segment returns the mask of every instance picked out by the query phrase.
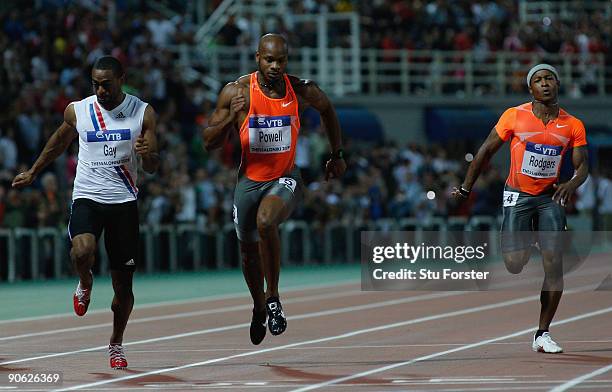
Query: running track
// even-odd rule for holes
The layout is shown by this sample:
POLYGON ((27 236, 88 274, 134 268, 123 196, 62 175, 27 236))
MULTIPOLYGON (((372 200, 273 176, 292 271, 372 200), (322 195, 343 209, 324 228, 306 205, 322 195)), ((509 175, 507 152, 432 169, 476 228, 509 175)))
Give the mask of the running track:
MULTIPOLYGON (((610 291, 595 291, 588 284, 592 277, 578 276, 566 282, 568 292, 562 300, 552 331, 554 338, 566 349, 562 355, 548 355, 531 352, 530 343, 539 310, 539 293, 532 291, 476 292, 361 292, 358 281, 328 284, 284 291, 283 301, 288 318, 288 332, 275 338, 269 334, 260 346, 251 346, 248 335, 251 305, 245 287, 243 296, 229 296, 136 307, 124 337, 130 369, 122 371, 109 370, 105 348, 110 334, 111 311, 92 312, 83 318, 63 315, 28 320, 0 322, 0 390, 11 390, 6 378, 9 372, 63 371, 64 381, 56 390, 177 390, 260 391, 509 391, 612 390, 612 304, 610 291)), ((47 390, 51 388, 20 386, 18 390, 47 390)))

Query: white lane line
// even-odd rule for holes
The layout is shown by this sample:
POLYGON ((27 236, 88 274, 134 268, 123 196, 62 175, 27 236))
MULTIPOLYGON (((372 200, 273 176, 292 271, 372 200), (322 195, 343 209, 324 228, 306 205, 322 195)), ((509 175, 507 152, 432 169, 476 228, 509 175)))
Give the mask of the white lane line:
MULTIPOLYGON (((525 297, 492 304, 479 306, 466 309, 438 314, 375 327, 358 330, 328 337, 305 341, 264 349, 217 358, 170 368, 161 369, 123 377, 91 383, 78 385, 63 389, 57 391, 69 391, 95 387, 108 384, 125 381, 152 375, 167 373, 215 363, 277 351, 300 346, 325 342, 352 337, 373 332, 375 332, 436 320, 489 310, 492 310, 536 300, 539 300, 539 295, 525 297)), ((532 327, 529 331, 533 331, 532 327)))
POLYGON ((612 369, 612 364, 596 370, 590 373, 577 377, 551 389, 550 392, 561 392, 566 391, 591 378, 597 377, 598 376, 604 374, 612 369))
MULTIPOLYGON (((502 387, 473 387, 468 389, 464 388, 436 388, 435 392, 499 392, 510 391, 541 390, 548 391, 550 387, 544 386, 506 386, 502 387)), ((341 390, 352 391, 359 387, 370 388, 377 387, 381 388, 387 386, 398 388, 397 387, 403 384, 383 384, 385 383, 375 384, 370 383, 364 384, 355 383, 348 385, 336 385, 335 388, 341 390)), ((95 392, 106 391, 150 391, 153 387, 125 387, 114 386, 105 388, 88 389, 95 392)), ((603 384, 605 385, 583 386, 577 386, 576 389, 583 389, 595 392, 612 390, 612 384, 603 384)), ((205 385, 197 385, 188 390, 206 390, 210 389, 217 390, 225 390, 236 391, 237 386, 213 387, 205 385)), ((290 388, 296 385, 289 383, 283 384, 271 384, 265 385, 266 389, 277 389, 285 391, 290 388)), ((185 391, 184 386, 178 386, 168 387, 159 385, 158 389, 167 390, 176 390, 185 391)), ((255 390, 260 391, 261 387, 241 385, 239 390, 255 390)), ((433 391, 429 388, 424 389, 419 389, 419 391, 433 391)), ((33 391, 42 391, 40 390, 30 390, 33 391)), ((21 389, 18 391, 27 391, 21 389)))
MULTIPOLYGON (((420 344, 401 344, 379 345, 337 345, 317 346, 313 346, 296 348, 295 350, 330 350, 353 349, 368 349, 372 348, 379 349, 399 347, 437 347, 460 346, 467 344, 465 343, 424 343, 420 344)), ((563 340, 563 344, 566 345, 570 343, 608 343, 612 342, 611 340, 592 341, 590 340, 563 340)), ((526 343, 521 340, 510 342, 494 342, 490 345, 523 345, 526 343)), ((168 352, 159 350, 159 352, 168 352)), ((176 350, 180 352, 184 350, 176 350)), ((192 350, 196 352, 200 350, 192 350)))
POLYGON ((433 378, 429 380, 429 383, 441 383, 445 384, 458 382, 470 384, 475 383, 483 383, 504 381, 505 382, 512 382, 516 379, 512 378, 497 378, 475 377, 465 377, 461 378, 459 377, 457 378, 433 378))
MULTIPOLYGON (((324 382, 292 390, 292 392, 303 392, 313 390, 364 377, 420 362, 436 358, 457 352, 466 350, 486 345, 498 341, 516 337, 533 332, 534 328, 532 327, 514 333, 495 338, 489 339, 448 350, 431 354, 410 360, 381 367, 347 376, 334 379, 324 382)), ((604 314, 612 311, 612 306, 601 310, 586 313, 552 323, 553 326, 560 325, 604 314)))
MULTIPOLYGON (((406 344, 384 345, 334 345, 320 346, 298 347, 288 350, 338 350, 347 349, 351 350, 358 349, 375 349, 411 347, 444 347, 461 346, 466 343, 433 343, 429 344, 406 344)), ((248 351, 252 349, 243 347, 245 345, 236 345, 236 347, 199 349, 188 349, 174 348, 172 352, 213 352, 236 351, 248 351)), ((612 340, 563 340, 564 345, 575 343, 595 343, 599 344, 612 342, 612 340)), ((169 351, 164 349, 138 350, 130 349, 130 353, 166 353, 169 351)), ((490 345, 523 345, 526 343, 522 340, 518 340, 513 342, 494 342, 490 345)), ((16 352, 0 352, 0 356, 18 356, 24 354, 16 352)), ((41 352, 41 354, 53 354, 53 352, 41 352)))
MULTIPOLYGON (((134 310, 146 309, 166 306, 179 305, 185 305, 195 303, 203 303, 229 299, 234 299, 239 298, 250 299, 248 292, 246 293, 240 293, 216 295, 196 298, 161 301, 134 306, 134 310)), ((360 280, 345 280, 347 281, 334 282, 322 284, 304 285, 281 288, 284 293, 290 292, 312 290, 327 288, 333 288, 360 284, 360 280)), ((49 315, 28 317, 0 320, 0 325, 4 324, 44 320, 74 316, 72 311, 67 313, 60 313, 49 315)), ((96 314, 108 312, 108 309, 89 310, 87 314, 96 314)))
MULTIPOLYGON (((473 392, 491 392, 515 390, 518 391, 523 391, 530 390, 528 391, 543 390, 549 390, 549 387, 545 386, 505 386, 503 387, 491 387, 469 388, 470 389, 462 388, 453 388, 435 389, 436 392, 464 392, 468 391, 473 392)), ((595 392, 608 391, 612 390, 612 384, 608 384, 606 385, 578 386, 576 388, 588 390, 595 392)), ((342 385, 337 385, 334 387, 342 387, 342 385)), ((350 385, 352 388, 353 384, 350 385)), ((427 391, 428 389, 423 390, 427 391)))
MULTIPOLYGON (((460 385, 479 384, 492 384, 515 385, 542 385, 542 388, 551 388, 556 383, 563 380, 559 380, 555 381, 551 380, 515 380, 498 378, 500 379, 488 378, 485 377, 477 379, 467 379, 458 381, 453 379, 444 379, 448 381, 438 382, 435 383, 439 385, 456 384, 460 385)), ((417 385, 427 385, 431 386, 432 382, 430 381, 403 379, 391 380, 391 384, 395 384, 399 383, 412 386, 417 385)), ((598 384, 606 384, 611 383, 612 380, 596 380, 588 382, 595 385, 598 384)), ((356 385, 360 385, 359 381, 350 384, 334 385, 334 387, 356 385)), ((526 389, 531 389, 526 387, 522 387, 526 389)), ((471 392, 472 388, 469 389, 471 392)))
MULTIPOLYGON (((165 320, 184 317, 192 317, 227 311, 229 312, 250 309, 251 305, 238 305, 236 306, 207 310, 179 313, 162 316, 151 317, 129 320, 130 325, 139 323, 165 320)), ((112 322, 85 326, 65 328, 47 331, 38 332, 2 337, 0 337, 0 342, 9 340, 45 336, 67 332, 76 332, 111 326, 112 322)), ((366 292, 356 291, 343 291, 337 293, 321 294, 309 297, 311 299, 291 299, 282 302, 287 304, 319 299, 334 298, 350 295, 366 294, 366 292)), ((203 299, 197 299, 173 301, 168 301, 163 303, 142 305, 138 309, 177 304, 183 304, 215 301, 211 296, 203 299)), ((230 295, 224 297, 245 297, 243 293, 236 295, 230 295)), ((331 287, 326 285, 318 286, 304 286, 312 288, 331 287)), ((516 286, 517 282, 508 282, 507 287, 516 286)), ((286 292, 288 292, 304 290, 302 288, 297 287, 286 292)), ((108 312, 108 310, 99 310, 92 313, 96 313, 108 312)), ((217 299, 224 299, 223 296, 219 296, 217 299)), ((455 292, 451 295, 460 295, 455 292)), ((350 284, 345 284, 340 286, 347 286, 350 284)), ((588 287, 584 285, 582 288, 588 287)), ((73 316, 71 313, 67 315, 73 316)))
MULTIPOLYGON (((379 302, 363 305, 359 305, 303 314, 287 318, 289 320, 295 320, 326 316, 376 308, 425 300, 434 299, 457 295, 455 291, 442 293, 428 294, 400 299, 379 302)), ((160 337, 125 343, 124 346, 130 346, 149 343, 172 340, 180 338, 188 337, 219 332, 224 332, 237 329, 249 327, 251 323, 241 323, 232 325, 200 330, 160 337)), ((9 365, 37 360, 83 353, 106 349, 106 345, 84 349, 57 353, 1 362, 0 365, 9 365)))
MULTIPOLYGON (((253 305, 249 304, 247 305, 239 305, 196 311, 186 312, 141 318, 129 320, 130 325, 134 324, 158 321, 181 318, 194 317, 219 313, 225 313, 252 309, 253 305)), ((74 327, 38 332, 10 336, 0 337, 0 342, 5 341, 18 339, 52 335, 67 332, 76 332, 112 326, 112 323, 102 323, 78 327, 74 327)), ((328 293, 283 300, 283 304, 289 304, 313 301, 324 299, 332 299, 350 296, 365 295, 365 293, 360 291, 346 291, 335 293, 328 293)))
MULTIPOLYGON (((221 300, 241 298, 250 299, 247 293, 236 293, 234 294, 226 294, 209 296, 197 298, 183 299, 154 302, 140 305, 135 305, 134 310, 146 309, 166 306, 179 305, 183 305, 195 303, 203 303, 221 300)), ((359 280, 344 280, 340 281, 321 284, 299 285, 282 288, 283 292, 290 292, 312 290, 357 285, 362 281, 359 280)), ((75 316, 72 311, 67 313, 62 313, 49 315, 0 320, 0 325, 4 324, 44 320, 69 317, 75 316)), ((571 276, 578 278, 591 275, 591 274, 601 272, 597 269, 589 268, 571 276)), ((504 283, 498 288, 500 289, 513 287, 521 284, 513 281, 504 283)), ((89 310, 87 314, 98 314, 108 312, 108 309, 89 310)), ((533 278, 529 279, 523 280, 520 282, 526 284, 542 280, 538 278, 533 278)), ((595 284, 592 288, 598 287, 595 284)))

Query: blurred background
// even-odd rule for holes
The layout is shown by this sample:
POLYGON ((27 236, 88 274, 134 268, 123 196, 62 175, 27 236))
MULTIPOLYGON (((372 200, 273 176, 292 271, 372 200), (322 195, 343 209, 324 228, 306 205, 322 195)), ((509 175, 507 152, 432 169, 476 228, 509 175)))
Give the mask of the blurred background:
MULTIPOLYGON (((290 44, 289 73, 316 81, 333 100, 342 125, 348 169, 342 181, 324 182, 323 168, 330 149, 317 112, 304 113, 296 160, 308 188, 305 199, 281 230, 284 264, 357 263, 361 230, 499 230, 503 185, 509 168, 509 150, 505 145, 479 179, 468 202, 458 204, 450 199, 450 190, 461 183, 470 160, 505 109, 529 101, 524 77, 531 66, 543 61, 555 65, 561 74, 561 106, 584 122, 589 143, 591 175, 567 208, 570 230, 612 230, 612 119, 609 114, 612 101, 612 1, 432 0, 317 0, 63 1, 39 0, 35 1, 2 1, 0 12, 0 281, 54 278, 71 275, 67 226, 78 148, 77 142, 27 189, 16 191, 9 186, 15 174, 29 168, 61 121, 66 104, 91 95, 90 69, 96 58, 109 53, 120 59, 128 70, 124 90, 152 104, 158 114, 158 135, 163 163, 157 175, 139 175, 141 230, 141 272, 232 268, 240 264, 231 216, 233 192, 241 150, 236 134, 222 150, 205 152, 199 135, 214 108, 216 96, 224 84, 256 69, 254 54, 258 36, 270 31, 285 34, 290 44)), ((101 252, 95 271, 106 273, 107 257, 101 252)), ((561 170, 566 180, 574 171, 568 159, 561 170)))

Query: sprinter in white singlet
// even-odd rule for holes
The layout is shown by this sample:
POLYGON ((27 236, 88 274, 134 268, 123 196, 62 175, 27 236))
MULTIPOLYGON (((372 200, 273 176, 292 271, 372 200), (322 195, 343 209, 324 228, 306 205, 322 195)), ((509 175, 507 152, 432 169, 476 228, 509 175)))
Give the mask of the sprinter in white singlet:
POLYGON ((76 315, 83 316, 87 312, 93 283, 92 268, 99 238, 104 230, 106 250, 109 257, 114 296, 111 308, 114 314, 113 330, 109 345, 110 367, 115 368, 126 368, 127 364, 122 344, 124 331, 134 303, 132 288, 133 274, 138 261, 139 226, 137 204, 137 168, 139 155, 144 170, 150 173, 157 171, 159 163, 155 130, 156 124, 155 113, 152 107, 136 97, 122 92, 121 87, 124 81, 124 72, 121 64, 115 57, 103 56, 94 63, 92 71, 92 83, 94 95, 68 105, 64 113, 64 121, 48 141, 39 157, 28 171, 18 174, 13 181, 13 186, 18 188, 30 185, 47 165, 53 161, 67 149, 75 138, 79 138, 79 148, 77 172, 74 184, 72 205, 68 231, 72 243, 71 260, 81 279, 73 295, 73 304, 76 315))

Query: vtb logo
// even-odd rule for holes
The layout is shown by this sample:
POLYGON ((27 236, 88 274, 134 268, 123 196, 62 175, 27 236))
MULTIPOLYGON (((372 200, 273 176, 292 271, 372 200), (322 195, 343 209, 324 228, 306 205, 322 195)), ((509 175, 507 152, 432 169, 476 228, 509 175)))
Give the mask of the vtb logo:
POLYGON ((105 141, 121 141, 122 137, 121 133, 105 133, 102 131, 97 131, 95 135, 97 139, 102 139, 105 141))
POLYGON ((560 155, 562 148, 561 146, 553 146, 539 143, 535 144, 529 143, 527 144, 527 148, 528 152, 530 150, 542 155, 552 156, 556 156, 560 155), (530 146, 531 144, 531 149, 529 148, 530 146))
POLYGON ((131 131, 128 129, 119 129, 115 130, 106 130, 88 131, 86 132, 87 142, 108 142, 130 140, 131 138, 131 131))

